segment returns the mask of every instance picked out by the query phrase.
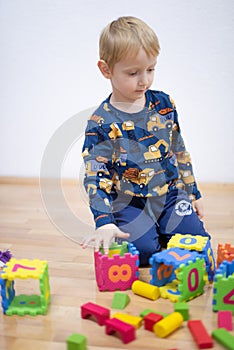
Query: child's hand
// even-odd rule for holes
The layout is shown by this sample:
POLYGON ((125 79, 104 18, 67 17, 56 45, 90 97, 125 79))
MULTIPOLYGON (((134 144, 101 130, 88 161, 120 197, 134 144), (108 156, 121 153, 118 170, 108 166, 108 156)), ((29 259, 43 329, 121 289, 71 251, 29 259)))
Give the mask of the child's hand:
POLYGON ((92 235, 88 237, 83 239, 83 240, 80 244, 83 248, 87 248, 88 245, 92 242, 94 242, 94 245, 95 251, 99 251, 100 246, 103 245, 104 250, 105 254, 108 254, 109 248, 109 247, 113 242, 115 237, 124 238, 122 239, 126 238, 127 239, 130 235, 130 234, 122 232, 116 225, 112 224, 107 224, 103 226, 102 226, 96 230, 96 232, 92 235))
POLYGON ((202 198, 199 198, 199 199, 193 202, 193 206, 194 210, 197 214, 200 219, 202 219, 204 215, 204 210, 202 198))

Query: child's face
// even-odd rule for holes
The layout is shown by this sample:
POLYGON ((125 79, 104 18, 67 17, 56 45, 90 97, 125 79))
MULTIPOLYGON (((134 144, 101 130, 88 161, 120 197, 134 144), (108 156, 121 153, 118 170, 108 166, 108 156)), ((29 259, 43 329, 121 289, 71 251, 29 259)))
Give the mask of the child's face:
POLYGON ((112 98, 117 102, 121 102, 130 103, 139 102, 139 103, 145 99, 145 92, 149 89, 152 84, 154 77, 154 69, 156 64, 157 58, 153 56, 147 56, 146 52, 141 48, 136 56, 128 55, 128 56, 114 65, 112 72, 110 77, 112 85, 112 98))

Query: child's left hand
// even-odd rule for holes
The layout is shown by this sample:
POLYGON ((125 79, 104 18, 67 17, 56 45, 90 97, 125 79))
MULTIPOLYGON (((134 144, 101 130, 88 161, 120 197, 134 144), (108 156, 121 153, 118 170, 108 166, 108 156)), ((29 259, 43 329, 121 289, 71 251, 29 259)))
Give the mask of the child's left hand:
POLYGON ((202 219, 204 215, 204 210, 202 198, 199 198, 199 199, 193 202, 193 208, 194 210, 197 214, 200 219, 202 219))

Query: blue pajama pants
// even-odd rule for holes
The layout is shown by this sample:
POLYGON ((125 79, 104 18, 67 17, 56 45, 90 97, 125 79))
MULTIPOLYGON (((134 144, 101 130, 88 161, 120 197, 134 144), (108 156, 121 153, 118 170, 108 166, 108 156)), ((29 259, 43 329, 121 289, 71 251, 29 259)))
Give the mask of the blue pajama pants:
MULTIPOLYGON (((124 232, 130 233, 129 241, 133 243, 140 253, 140 266, 147 265, 152 254, 158 251, 163 247, 165 247, 171 236, 177 233, 184 234, 189 234, 205 236, 210 238, 210 236, 205 230, 202 222, 194 211, 186 191, 174 188, 169 190, 165 196, 145 198, 133 197, 120 193, 113 203, 114 215, 116 221, 116 225, 124 232)), ((121 239, 116 240, 120 243, 121 239)))

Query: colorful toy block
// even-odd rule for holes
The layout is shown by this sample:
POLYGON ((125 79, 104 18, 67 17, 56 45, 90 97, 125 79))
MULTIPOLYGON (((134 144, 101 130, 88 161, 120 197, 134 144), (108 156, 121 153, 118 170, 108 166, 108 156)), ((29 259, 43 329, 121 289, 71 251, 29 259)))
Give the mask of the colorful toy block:
POLYGON ((135 329, 137 329, 141 327, 142 323, 142 317, 130 315, 128 314, 116 313, 111 317, 118 319, 135 327, 135 329))
MULTIPOLYGON (((112 256, 116 254, 121 256, 125 255, 124 254, 129 252, 128 247, 128 242, 124 242, 121 244, 116 243, 118 242, 113 242, 109 248, 108 255, 109 258, 114 257, 112 256)), ((100 251, 103 255, 104 254, 104 250, 103 247, 100 247, 100 251)))
POLYGON ((168 299, 173 302, 178 302, 180 296, 180 292, 178 289, 178 283, 180 283, 176 280, 175 280, 170 283, 169 283, 164 286, 160 287, 160 293, 162 298, 168 299))
POLYGON ((116 332, 119 334, 124 344, 125 343, 126 344, 132 341, 136 338, 135 333, 135 328, 131 325, 124 322, 118 319, 112 318, 108 320, 107 319, 105 324, 106 326, 106 330, 105 328, 106 334, 110 335, 116 332))
POLYGON ((206 268, 208 276, 208 280, 212 282, 213 280, 214 275, 215 271, 215 261, 213 251, 211 247, 210 241, 208 237, 203 237, 205 236, 186 234, 187 235, 181 234, 177 234, 173 236, 172 237, 168 243, 167 248, 179 247, 179 248, 193 251, 197 251, 204 259, 206 264, 206 268))
POLYGON ((46 261, 36 260, 30 260, 26 259, 18 260, 13 258, 7 262, 5 267, 3 269, 1 276, 1 288, 2 304, 3 312, 7 315, 11 315, 15 314, 23 316, 23 315, 28 314, 33 316, 46 313, 50 302, 50 290, 49 281, 48 266, 46 261), (26 295, 24 294, 16 296, 15 289, 15 284, 14 280, 17 278, 26 280, 30 278, 39 280, 40 295, 26 295))
MULTIPOLYGON (((107 255, 103 255, 100 251, 94 253, 95 268, 95 272, 97 284, 100 291, 108 291, 123 290, 130 289, 133 282, 138 279, 139 275, 139 253, 136 249, 132 243, 128 243, 128 253, 124 253, 122 256, 118 255, 113 255, 110 259, 107 255)), ((126 247, 125 241, 123 246, 126 247)))
POLYGON ((158 314, 163 316, 164 317, 168 316, 168 315, 167 313, 163 313, 155 310, 149 309, 144 309, 141 313, 140 311, 140 316, 144 318, 147 314, 152 313, 158 314))
POLYGON ((158 314, 153 313, 149 313, 145 316, 144 317, 144 327, 145 329, 150 331, 153 332, 153 326, 158 322, 163 319, 163 316, 158 314))
POLYGON ((212 337, 219 343, 223 345, 226 349, 230 350, 234 350, 234 336, 225 329, 224 328, 220 328, 215 330, 212 332, 212 337))
POLYGON ((160 296, 160 291, 158 287, 156 286, 151 285, 148 283, 137 280, 135 281, 134 281, 132 285, 132 289, 133 293, 149 299, 154 300, 158 299, 160 296))
POLYGON ((163 338, 167 336, 179 328, 182 324, 184 320, 183 321, 183 316, 178 312, 173 312, 173 313, 164 318, 158 322, 153 326, 153 330, 156 335, 161 338, 163 338))
POLYGON ((230 262, 225 261, 219 265, 219 269, 216 270, 216 273, 214 278, 213 299, 213 311, 223 311, 227 310, 232 311, 233 316, 234 314, 234 261, 230 262))
POLYGON ((224 328, 229 331, 231 331, 233 330, 232 317, 232 312, 230 311, 218 311, 218 328, 224 328))
POLYGON ((181 313, 181 316, 182 314, 184 320, 187 321, 189 318, 189 306, 187 302, 176 302, 174 305, 174 311, 177 312, 181 313))
POLYGON ((232 262, 234 259, 234 245, 233 247, 230 243, 220 244, 222 243, 218 244, 217 255, 217 267, 224 261, 232 262))
POLYGON ((67 350, 85 350, 87 349, 86 344, 87 344, 87 340, 86 336, 82 335, 83 334, 74 333, 68 337, 66 341, 67 343, 67 350))
POLYGON ((189 320, 187 323, 189 329, 199 349, 203 349, 212 348, 213 346, 213 340, 209 334, 208 333, 202 321, 200 320, 189 320))
POLYGON ((119 292, 115 292, 112 301, 111 307, 115 309, 123 309, 127 306, 130 301, 130 298, 128 294, 119 292))
POLYGON ((82 305, 81 308, 81 317, 84 319, 86 319, 92 316, 95 318, 100 326, 104 325, 107 319, 108 320, 110 317, 110 310, 97 304, 90 302, 87 303, 82 305))

